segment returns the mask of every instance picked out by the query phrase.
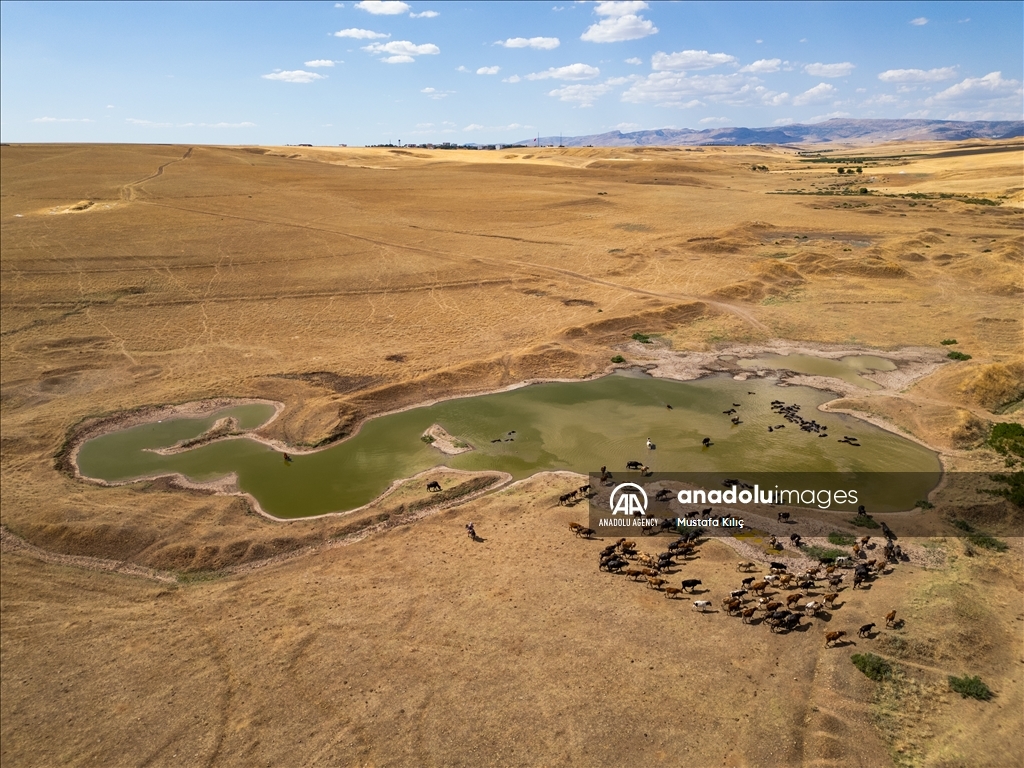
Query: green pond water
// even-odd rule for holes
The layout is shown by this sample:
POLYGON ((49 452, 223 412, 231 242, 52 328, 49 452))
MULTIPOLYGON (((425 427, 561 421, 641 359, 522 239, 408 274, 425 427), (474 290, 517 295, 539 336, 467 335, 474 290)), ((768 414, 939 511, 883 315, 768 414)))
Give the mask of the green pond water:
MULTIPOLYGON (((178 472, 195 481, 210 481, 236 472, 239 488, 253 495, 267 513, 286 519, 357 508, 379 495, 393 481, 441 464, 464 470, 502 470, 519 479, 544 470, 564 469, 588 474, 604 466, 622 473, 628 460, 644 461, 654 472, 918 472, 937 480, 941 468, 936 455, 919 445, 871 425, 840 414, 824 414, 815 409, 832 396, 809 387, 779 386, 764 380, 738 382, 724 375, 688 383, 622 373, 587 382, 537 384, 506 392, 451 400, 369 420, 352 439, 286 463, 281 453, 247 437, 223 440, 164 457, 147 449, 170 446, 203 433, 224 415, 238 418, 243 428, 253 428, 272 416, 272 406, 250 405, 224 409, 202 419, 174 419, 142 425, 88 440, 80 450, 77 464, 85 477, 117 482, 178 472), (803 432, 794 425, 769 433, 766 428, 784 421, 769 409, 773 399, 802 405, 801 415, 831 427, 828 439, 803 432), (448 457, 419 438, 435 422, 476 450, 448 457), (743 423, 735 427, 723 412, 735 404, 743 423), (858 437, 861 448, 836 442, 844 434, 858 437), (700 444, 706 435, 715 443, 708 449, 700 444), (648 437, 657 445, 654 451, 646 447, 648 437)), ((923 497, 919 488, 907 488, 906 506, 923 497)))
POLYGON ((878 384, 860 375, 872 371, 891 371, 896 369, 896 365, 888 359, 867 355, 857 355, 844 357, 837 360, 801 354, 780 355, 769 354, 754 358, 740 359, 736 361, 740 367, 753 369, 791 370, 798 373, 831 377, 836 378, 869 390, 877 390, 881 388, 878 384))

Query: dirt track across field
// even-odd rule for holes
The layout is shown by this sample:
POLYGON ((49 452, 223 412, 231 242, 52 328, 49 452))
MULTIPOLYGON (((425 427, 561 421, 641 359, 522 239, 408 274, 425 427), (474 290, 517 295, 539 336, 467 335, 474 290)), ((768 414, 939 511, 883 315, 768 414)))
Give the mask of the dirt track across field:
POLYGON ((1024 552, 1007 505, 973 504, 971 521, 1009 541, 1003 554, 976 547, 953 535, 907 544, 914 555, 864 589, 844 589, 834 609, 785 634, 726 615, 720 599, 739 586, 740 551, 713 539, 667 579, 700 578, 706 592, 681 598, 597 569, 602 541, 577 539, 567 526, 586 510, 556 504, 580 479, 552 473, 506 486, 507 478, 431 470, 355 514, 279 524, 254 513, 246 501, 157 480, 104 489, 69 472, 69 447, 90 423, 155 407, 222 398, 265 399, 285 406, 260 434, 276 444, 306 451, 344 438, 368 417, 444 397, 489 391, 536 379, 581 379, 612 370, 612 356, 670 377, 729 366, 717 358, 742 351, 891 352, 903 365, 876 391, 793 377, 843 394, 828 407, 855 413, 937 449, 947 470, 1006 471, 1005 460, 981 444, 993 422, 1021 420, 1024 345, 1020 168, 1024 147, 978 154, 992 143, 876 147, 860 174, 842 174, 781 148, 542 149, 487 152, 329 148, 15 145, 3 147, 0 276, 0 521, 4 525, 0 605, 0 760, 6 765, 616 765, 1005 766, 1021 762, 1024 552), (873 683, 851 664, 850 655, 868 650, 897 664, 895 679, 873 683), (949 693, 946 675, 979 674, 997 694, 989 703, 949 693), (825 649, 824 631, 845 629, 845 644, 825 649), (903 624, 885 628, 884 615, 895 608, 903 624), (706 615, 693 609, 697 598, 714 601, 706 615), (439 496, 423 488, 434 477, 445 487, 439 496), (472 520, 482 541, 464 535, 472 520), (950 348, 972 357, 950 362, 950 348), (874 621, 870 639, 855 631, 874 621))

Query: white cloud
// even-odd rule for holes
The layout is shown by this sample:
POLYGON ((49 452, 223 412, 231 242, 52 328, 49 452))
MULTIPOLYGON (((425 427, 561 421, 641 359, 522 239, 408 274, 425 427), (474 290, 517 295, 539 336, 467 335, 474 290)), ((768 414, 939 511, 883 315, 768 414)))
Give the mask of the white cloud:
POLYGON ((116 108, 113 106, 115 105, 109 104, 105 106, 108 109, 112 109, 116 108))
POLYGON ((819 103, 832 97, 837 93, 837 89, 830 84, 824 83, 820 83, 813 87, 793 98, 793 104, 797 106, 802 106, 810 104, 819 103))
POLYGON ((599 15, 610 17, 618 17, 635 14, 648 8, 648 3, 641 0, 608 0, 610 1, 598 2, 595 12, 599 15))
POLYGON ((979 78, 968 78, 956 84, 937 94, 932 98, 936 101, 949 101, 980 97, 987 98, 1020 94, 1021 90, 1021 81, 1002 79, 1001 72, 996 71, 979 78))
POLYGON ((756 39, 755 42, 757 44, 761 44, 763 43, 763 39, 756 39))
POLYGON ((286 70, 262 75, 262 78, 277 81, 302 84, 309 83, 322 79, 326 79, 326 76, 315 73, 302 70, 296 70, 288 71, 286 70))
POLYGON ((864 103, 864 105, 881 105, 896 104, 900 102, 900 99, 893 95, 889 94, 878 94, 867 99, 864 103))
POLYGON ((473 123, 467 126, 462 130, 467 131, 473 131, 482 130, 486 127, 480 124, 473 123))
POLYGON ((256 127, 256 124, 251 122, 244 122, 234 123, 221 122, 217 123, 211 124, 202 123, 198 125, 205 127, 209 127, 221 129, 228 128, 243 128, 256 127))
POLYGON ((632 57, 624 60, 625 63, 633 65, 640 65, 643 63, 642 59, 636 57, 632 57))
POLYGON ((470 70, 464 66, 460 65, 460 66, 456 68, 456 71, 461 72, 469 72, 470 70))
POLYGON ((605 94, 611 89, 611 85, 606 83, 602 84, 588 85, 577 84, 565 86, 551 91, 547 94, 564 102, 574 102, 581 107, 591 107, 596 99, 605 94))
POLYGON ((684 51, 668 54, 657 52, 652 57, 652 69, 656 71, 667 70, 674 70, 679 71, 708 69, 724 64, 732 63, 736 61, 735 57, 722 53, 712 54, 705 50, 684 50, 684 51))
POLYGON ((359 2, 355 3, 354 7, 368 12, 374 15, 397 15, 402 14, 410 10, 410 6, 406 3, 399 0, 362 0, 359 2))
POLYGON ((809 123, 821 122, 832 119, 850 117, 850 113, 846 112, 836 111, 810 118, 809 123))
POLYGON ((422 55, 435 55, 440 53, 439 47, 430 43, 417 45, 409 41, 391 41, 387 43, 374 43, 363 47, 363 50, 380 55, 388 54, 380 60, 390 64, 411 63, 415 61, 414 57, 422 55))
POLYGON ((87 118, 63 118, 47 117, 34 118, 31 122, 40 123, 91 123, 95 121, 87 118))
POLYGON ((784 118, 779 118, 773 121, 773 125, 779 126, 783 126, 792 124, 795 122, 793 118, 786 117, 784 118))
POLYGON ((925 17, 918 17, 913 19, 909 22, 911 25, 918 26, 923 26, 927 24, 929 20, 925 17))
POLYGON ((878 79, 884 82, 899 83, 919 83, 938 82, 956 77, 956 67, 945 67, 927 70, 915 69, 896 69, 884 71, 878 75, 878 79))
POLYGON ((609 0, 596 4, 595 13, 604 17, 600 22, 591 26, 581 35, 581 39, 589 42, 604 43, 638 39, 657 33, 658 29, 648 20, 638 15, 639 11, 648 8, 648 4, 640 0, 630 0, 619 2, 609 0))
POLYGON ((497 44, 507 48, 531 48, 543 50, 552 50, 560 46, 560 40, 556 37, 535 37, 529 38, 518 37, 514 38, 509 38, 504 41, 498 41, 497 44))
POLYGON ((628 15, 619 17, 606 19, 590 27, 581 35, 581 39, 588 42, 604 43, 624 41, 638 39, 654 34, 659 31, 650 21, 638 16, 628 15))
POLYGON ((600 72, 599 68, 581 63, 576 63, 561 67, 553 67, 542 72, 527 74, 525 79, 532 80, 555 79, 568 80, 583 80, 592 78, 598 76, 600 72))
POLYGON ((343 38, 364 39, 374 39, 389 38, 391 34, 385 33, 381 33, 369 30, 356 28, 347 28, 334 33, 335 37, 343 38))
POLYGON ((502 82, 513 83, 517 83, 521 81, 520 76, 516 75, 511 76, 503 79, 502 82))
POLYGON ((700 98, 732 105, 747 103, 768 93, 765 89, 758 90, 757 82, 741 74, 686 75, 674 72, 655 72, 645 77, 634 78, 633 84, 622 96, 623 101, 634 103, 654 103, 658 105, 688 108, 702 105, 700 98))
POLYGON ((481 67, 476 70, 476 74, 481 75, 493 75, 497 74, 500 70, 500 66, 487 66, 485 67, 481 67))
POLYGON ((172 123, 162 122, 156 122, 132 118, 126 118, 126 122, 127 122, 133 125, 145 127, 171 127, 172 123))
POLYGON ((809 64, 805 66, 804 70, 807 74, 818 77, 822 77, 835 78, 848 76, 856 66, 849 62, 843 62, 841 63, 827 64, 819 63, 809 64))
POLYGON ((616 125, 612 126, 612 130, 625 131, 633 131, 637 130, 641 128, 641 124, 629 122, 624 122, 616 125))
POLYGON ((781 67, 782 61, 776 57, 772 59, 762 59, 740 68, 739 72, 762 73, 771 73, 778 72, 781 67))
POLYGON ((421 88, 421 93, 429 94, 437 92, 436 91, 436 89, 432 87, 426 87, 422 89, 421 88))
POLYGON ((723 117, 707 117, 699 120, 698 122, 702 125, 721 124, 730 122, 729 118, 723 117))
POLYGON ((323 67, 333 67, 336 63, 332 60, 319 59, 304 62, 304 66, 316 68, 323 67))
POLYGON ((412 18, 435 18, 439 16, 439 12, 431 10, 427 10, 419 13, 410 12, 409 16, 412 18))
POLYGON ((764 104, 771 106, 780 106, 788 102, 790 98, 790 94, 786 92, 777 93, 773 91, 766 91, 761 97, 764 104))
POLYGON ((425 94, 431 98, 437 100, 445 98, 452 92, 450 91, 439 91, 432 87, 425 87, 420 90, 421 93, 425 94))

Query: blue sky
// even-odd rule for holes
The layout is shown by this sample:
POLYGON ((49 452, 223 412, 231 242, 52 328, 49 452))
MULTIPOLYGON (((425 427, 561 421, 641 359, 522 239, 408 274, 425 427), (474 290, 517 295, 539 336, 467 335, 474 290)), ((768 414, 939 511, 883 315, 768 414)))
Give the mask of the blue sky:
POLYGON ((572 135, 659 128, 759 127, 840 118, 1024 119, 1024 4, 1017 2, 802 3, 576 2, 488 3, 411 2, 216 3, 0 3, 0 137, 5 141, 173 142, 235 144, 434 142, 506 142, 536 135, 572 135))

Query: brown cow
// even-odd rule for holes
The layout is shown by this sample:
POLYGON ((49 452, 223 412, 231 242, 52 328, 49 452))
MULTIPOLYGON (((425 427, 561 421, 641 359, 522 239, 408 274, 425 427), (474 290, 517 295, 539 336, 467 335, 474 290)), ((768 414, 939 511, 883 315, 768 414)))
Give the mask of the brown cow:
POLYGON ((839 597, 839 593, 828 593, 823 596, 822 601, 830 607, 832 607, 835 600, 839 597))
POLYGON ((749 608, 745 609, 741 612, 743 623, 749 623, 749 620, 754 616, 756 608, 754 606, 749 608))
POLYGON ((846 632, 842 630, 827 632, 825 636, 825 645, 827 648, 831 644, 833 644, 841 638, 846 636, 846 632))
POLYGON ((800 600, 804 598, 804 595, 800 593, 794 593, 786 596, 786 601, 787 607, 791 607, 800 600))
POLYGON ((763 581, 754 582, 750 585, 749 589, 754 592, 760 593, 764 591, 768 586, 767 582, 763 581))
POLYGON ((665 592, 667 598, 673 598, 683 593, 683 590, 679 588, 669 586, 665 586, 663 591, 665 592))
POLYGON ((661 578, 647 577, 647 579, 649 586, 654 588, 660 590, 664 584, 669 582, 665 579, 661 578))
POLYGON ((896 620, 896 610, 892 610, 885 616, 886 626, 890 626, 894 624, 896 620))

